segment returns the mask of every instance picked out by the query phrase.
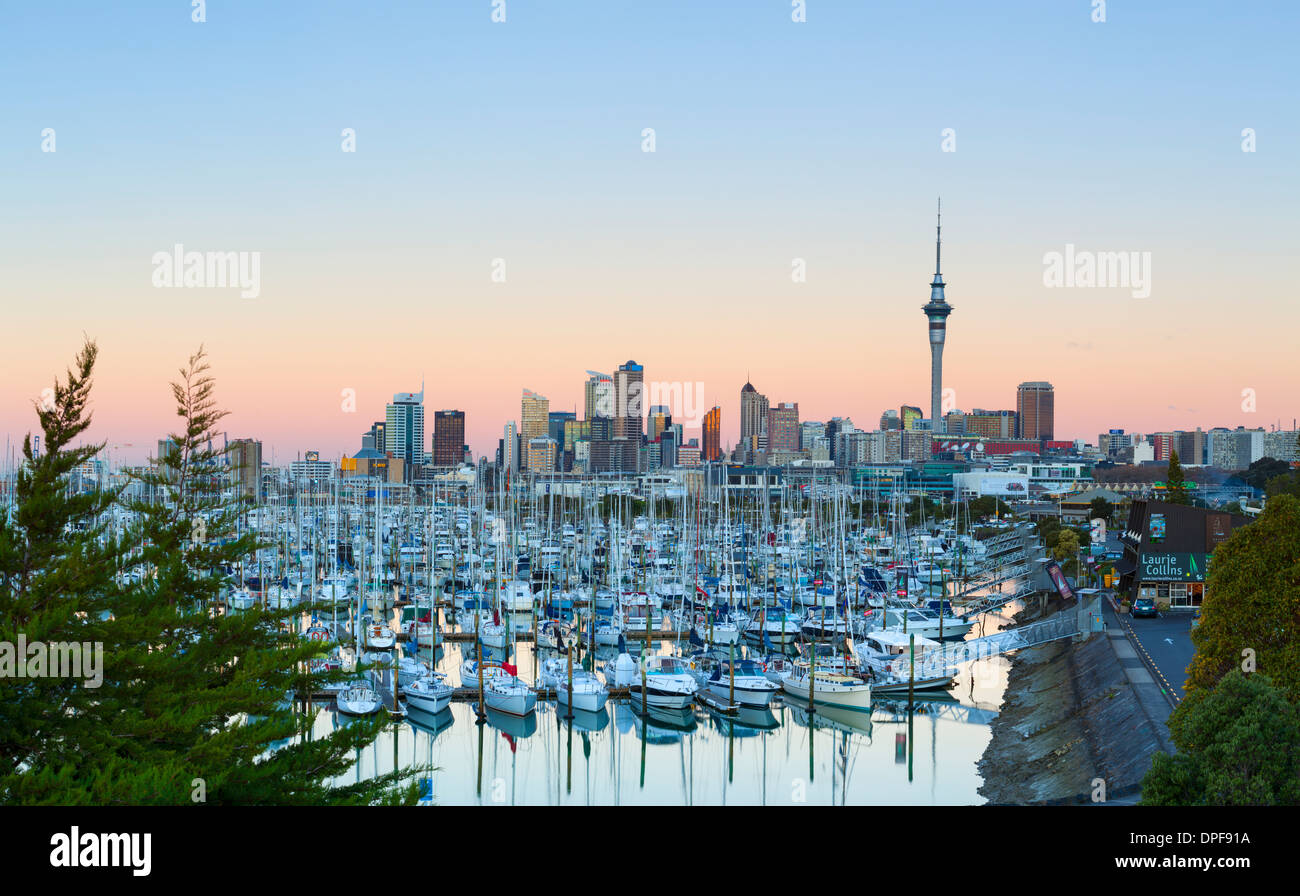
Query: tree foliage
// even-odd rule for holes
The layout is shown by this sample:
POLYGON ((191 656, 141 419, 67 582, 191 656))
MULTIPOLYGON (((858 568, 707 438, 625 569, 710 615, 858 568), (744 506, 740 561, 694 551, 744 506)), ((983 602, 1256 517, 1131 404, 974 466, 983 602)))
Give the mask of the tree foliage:
POLYGON ((1169 730, 1179 752, 1173 756, 1158 752, 1143 782, 1143 805, 1208 805, 1219 806, 1300 805, 1300 717, 1295 706, 1262 673, 1246 674, 1237 668, 1223 677, 1213 689, 1192 694, 1170 714, 1169 730))
POLYGON ((1186 484, 1186 478, 1177 451, 1172 451, 1169 460, 1166 481, 1166 489, 1165 500, 1169 503, 1185 505, 1191 505, 1191 497, 1186 484))
POLYGON ((1240 667, 1243 661, 1252 661, 1260 672, 1265 673, 1292 703, 1300 702, 1300 499, 1285 495, 1269 501, 1264 512, 1252 523, 1234 530, 1231 536, 1216 548, 1209 566, 1200 625, 1191 631, 1196 652, 1189 670, 1188 692, 1207 691, 1232 670, 1240 667))
POLYGON ((1101 496, 1097 496, 1091 501, 1090 508, 1090 512, 1091 518, 1096 519, 1098 518, 1109 521, 1115 509, 1113 503, 1101 496))
MULTIPOLYGON (((106 512, 117 494, 90 499, 65 497, 67 469, 93 448, 68 451, 66 433, 83 431, 90 421, 83 413, 95 351, 89 345, 79 372, 55 398, 58 413, 41 419, 51 453, 33 464, 34 478, 45 490, 19 493, 19 516, 27 542, 41 545, 27 578, 61 577, 42 609, 48 620, 79 613, 83 632, 104 645, 103 683, 93 691, 72 683, 58 683, 78 699, 57 701, 58 692, 20 700, 11 725, 27 745, 14 772, 0 778, 0 802, 75 804, 293 804, 409 802, 417 795, 407 773, 397 772, 350 784, 334 785, 389 721, 381 715, 314 736, 315 714, 295 711, 292 694, 318 691, 323 683, 347 673, 310 672, 310 662, 322 649, 298 634, 302 610, 257 608, 225 613, 218 603, 231 571, 261 546, 255 535, 237 530, 242 507, 228 496, 220 452, 209 447, 222 416, 202 348, 191 359, 171 388, 181 426, 156 471, 138 475, 139 491, 152 499, 120 502, 122 535, 115 539, 98 523, 64 557, 47 544, 70 518, 106 512), (113 580, 118 562, 144 571, 140 580, 119 585, 113 580)), ((0 556, 14 556, 12 533, 0 533, 0 556)))
MULTIPOLYGON (((35 407, 44 438, 44 453, 36 456, 30 433, 23 439, 23 462, 15 477, 13 514, 0 513, 0 642, 16 647, 20 639, 28 644, 93 643, 104 638, 104 623, 98 611, 115 588, 114 576, 123 548, 108 535, 104 517, 118 496, 110 491, 74 493, 68 488, 72 472, 97 454, 103 444, 75 444, 92 424, 89 401, 98 349, 94 342, 86 342, 63 381, 54 383, 52 401, 35 407)), ((10 770, 46 760, 60 762, 76 756, 75 736, 93 731, 87 715, 96 695, 79 680, 54 677, 19 677, 10 669, 0 679, 0 768, 10 770)), ((0 775, 0 802, 4 797, 5 778, 0 775)))

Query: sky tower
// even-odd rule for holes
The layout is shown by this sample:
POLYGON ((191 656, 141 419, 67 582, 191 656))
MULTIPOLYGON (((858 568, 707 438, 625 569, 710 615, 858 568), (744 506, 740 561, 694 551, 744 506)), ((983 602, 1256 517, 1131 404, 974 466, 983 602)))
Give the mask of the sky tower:
POLYGON ((945 432, 941 411, 942 377, 942 358, 946 334, 946 320, 952 309, 945 297, 940 263, 941 249, 941 199, 939 199, 936 235, 936 269, 931 288, 930 301, 922 308, 929 322, 929 338, 931 350, 931 396, 930 409, 933 432, 945 432))

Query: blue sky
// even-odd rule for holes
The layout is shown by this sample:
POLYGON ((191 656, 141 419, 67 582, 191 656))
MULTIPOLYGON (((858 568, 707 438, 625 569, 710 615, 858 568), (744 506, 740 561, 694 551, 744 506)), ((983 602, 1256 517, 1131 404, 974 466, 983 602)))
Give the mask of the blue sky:
MULTIPOLYGON (((160 311, 138 261, 177 242, 263 250, 269 287, 258 318, 272 331, 319 303, 334 322, 350 300, 384 303, 401 320, 474 301, 487 256, 505 255, 517 266, 503 312, 528 324, 533 307, 568 314, 623 295, 682 316, 707 306, 717 314, 691 331, 722 321, 786 320, 795 309, 824 308, 833 320, 861 312, 857 337, 898 340, 905 390, 871 389, 850 412, 869 418, 927 393, 916 307, 927 298, 934 196, 944 194, 953 364, 961 365, 962 339, 1011 319, 1027 326, 1021 341, 970 354, 971 368, 1009 350, 1026 353, 1026 368, 1007 371, 1006 393, 1021 379, 1060 378, 1050 367, 1065 343, 1093 346, 1088 364, 1116 368, 1161 323, 1211 313, 1230 293, 1234 312, 1257 323, 1284 295, 1294 244, 1298 149, 1294 3, 1108 2, 1105 24, 1091 22, 1091 1, 870 3, 808 0, 806 23, 792 23, 788 0, 674 3, 506 2, 507 22, 491 22, 492 2, 208 2, 205 24, 192 23, 187 0, 163 3, 57 4, 5 9, 0 156, 7 210, 0 229, 10 319, 29 326, 32 375, 3 394, 0 428, 17 430, 33 387, 64 364, 80 331, 106 335, 117 356, 168 373, 197 333, 249 370, 239 333, 211 326, 198 312, 168 311, 183 339, 131 339, 158 326, 160 311), (1159 284, 1149 307, 1100 305, 1101 316, 1053 312, 1035 322, 1042 254, 1065 245, 1153 251, 1159 284), (809 299, 768 294, 761 271, 788 272, 791 256, 805 257, 817 275, 809 299), (57 130, 57 157, 39 152, 42 128, 57 130), (1240 131, 1255 128, 1259 151, 1243 159, 1240 131), (342 128, 356 129, 358 152, 340 152, 342 128), (644 127, 657 131, 653 158, 639 150, 644 127), (940 151, 942 129, 955 129, 957 152, 940 151)), ((556 370, 503 369, 500 401, 475 410, 469 430, 494 431, 516 405, 519 385, 568 397, 587 368, 607 369, 631 355, 685 380, 703 376, 731 401, 730 371, 757 367, 778 400, 801 399, 823 417, 837 410, 815 406, 811 374, 779 389, 791 364, 754 362, 785 350, 756 329, 736 341, 755 348, 695 373, 686 362, 717 343, 643 315, 645 326, 594 327, 577 338, 602 346, 585 360, 550 351, 556 370)), ((1227 422, 1241 381, 1298 386, 1280 331, 1262 335, 1205 426, 1227 422)), ((1177 345, 1211 353, 1254 337, 1249 329, 1181 325, 1177 345)), ((398 366, 390 353, 392 392, 437 368, 420 358, 398 366)), ((318 443, 353 449, 352 424, 311 433, 318 443)), ((1169 427, 1189 421, 1146 419, 1135 411, 1114 425, 1169 427)), ((1007 406, 990 385, 961 406, 1007 406)), ((356 346, 355 359, 385 351, 379 339, 356 346)), ((1191 395, 1173 395, 1159 407, 1197 407, 1191 395)), ((1078 418, 1077 435, 1094 434, 1102 419, 1078 418)), ((810 359, 859 350, 846 340, 810 359)), ((1158 388, 1180 389, 1175 370, 1158 388)), ((1293 414, 1279 399, 1267 413, 1293 414)))

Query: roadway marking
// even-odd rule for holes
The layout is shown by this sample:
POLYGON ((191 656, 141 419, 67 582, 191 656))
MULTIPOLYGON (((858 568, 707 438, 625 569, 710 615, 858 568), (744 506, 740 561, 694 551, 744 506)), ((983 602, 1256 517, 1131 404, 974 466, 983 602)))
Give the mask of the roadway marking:
POLYGON ((1131 624, 1127 620, 1124 624, 1134 643, 1145 659, 1150 668, 1164 685, 1163 692, 1175 707, 1182 699, 1177 693, 1146 650, 1140 639, 1133 630, 1131 624))

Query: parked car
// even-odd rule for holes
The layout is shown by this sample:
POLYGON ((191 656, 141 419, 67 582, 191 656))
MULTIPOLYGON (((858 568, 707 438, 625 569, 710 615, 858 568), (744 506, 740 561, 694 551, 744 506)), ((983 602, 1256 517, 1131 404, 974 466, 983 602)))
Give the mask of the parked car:
POLYGON ((1132 617, 1157 617, 1158 613, 1154 599, 1149 597, 1138 597, 1134 603, 1131 612, 1132 617))

